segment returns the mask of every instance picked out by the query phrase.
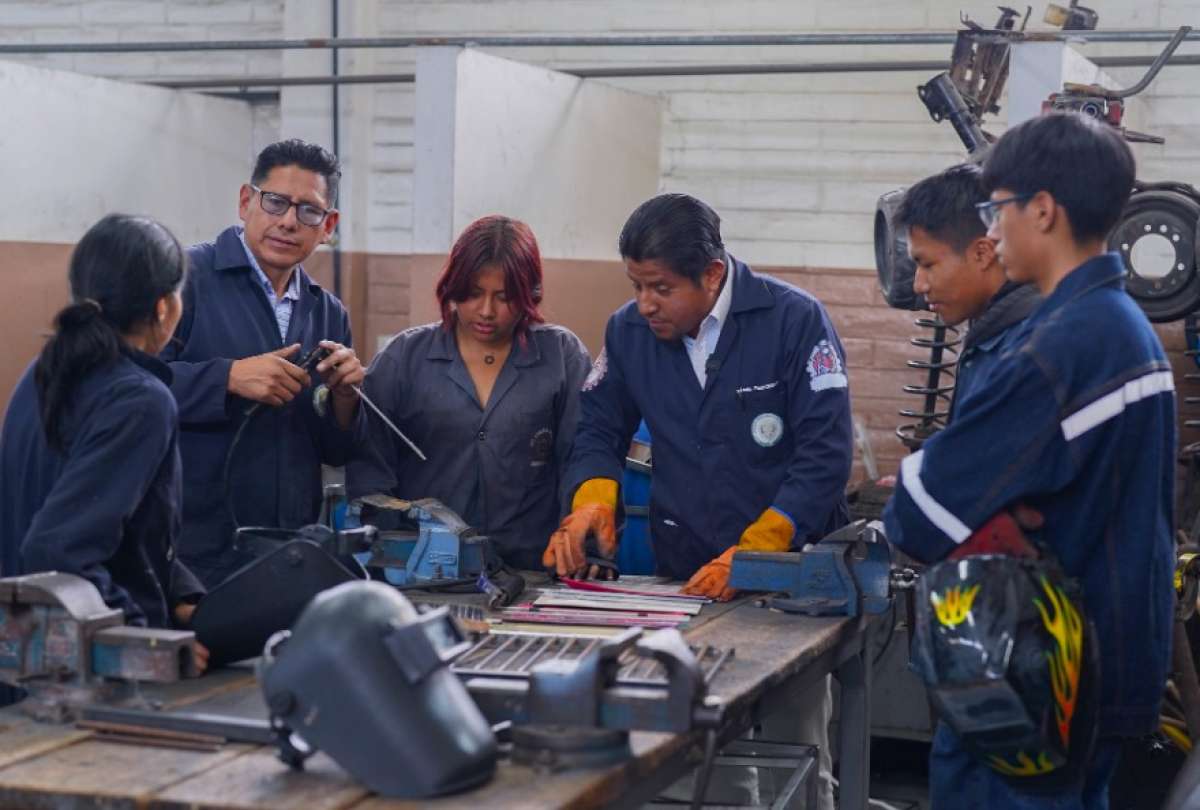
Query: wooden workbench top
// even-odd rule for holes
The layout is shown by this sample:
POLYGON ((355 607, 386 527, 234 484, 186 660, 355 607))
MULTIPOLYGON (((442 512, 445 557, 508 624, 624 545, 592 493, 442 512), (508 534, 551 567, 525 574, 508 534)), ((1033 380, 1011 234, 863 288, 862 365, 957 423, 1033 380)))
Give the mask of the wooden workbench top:
MULTIPOLYGON (((544 773, 502 759, 492 780, 480 788, 456 796, 410 803, 371 796, 327 757, 319 755, 308 761, 305 772, 293 772, 276 759, 271 748, 230 744, 212 753, 110 743, 71 727, 40 724, 25 718, 15 706, 0 710, 0 806, 51 808, 291 808, 378 810, 415 807, 462 808, 596 807, 617 804, 670 769, 697 764, 702 757, 700 732, 687 735, 632 733, 633 758, 609 768, 544 773)), ((744 600, 724 605, 710 605, 684 629, 688 642, 736 649, 710 685, 710 694, 724 702, 729 718, 740 718, 744 728, 756 703, 770 688, 790 678, 814 679, 829 672, 840 654, 860 643, 860 622, 843 619, 796 617, 761 609, 744 600)), ((235 666, 199 679, 143 690, 169 707, 187 706, 196 711, 266 716, 251 669, 235 666)))

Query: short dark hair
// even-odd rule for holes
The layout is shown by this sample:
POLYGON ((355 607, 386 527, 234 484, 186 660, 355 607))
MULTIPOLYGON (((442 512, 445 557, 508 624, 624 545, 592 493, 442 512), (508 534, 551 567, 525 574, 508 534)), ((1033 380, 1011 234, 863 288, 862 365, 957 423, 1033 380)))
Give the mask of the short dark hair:
POLYGON ((987 231, 975 205, 988 199, 981 182, 982 170, 977 164, 965 163, 954 166, 918 182, 906 191, 896 217, 897 225, 905 228, 920 227, 937 240, 946 244, 961 254, 975 240, 985 236, 987 231))
POLYGON ((1027 120, 1005 133, 993 147, 984 164, 983 187, 989 195, 1000 187, 1020 195, 1046 191, 1064 208, 1076 242, 1106 237, 1117 222, 1132 191, 1136 169, 1133 154, 1121 135, 1113 127, 1077 113, 1055 113, 1027 120))
POLYGON ((713 209, 703 202, 686 194, 673 193, 656 196, 638 206, 625 223, 619 238, 619 252, 622 257, 638 262, 654 260, 661 261, 677 274, 688 278, 698 284, 702 273, 706 266, 715 259, 725 260, 725 251, 720 232, 720 218, 713 209))
POLYGON ((342 173, 338 158, 329 151, 317 144, 309 143, 299 139, 288 139, 271 144, 262 150, 257 157, 250 181, 255 185, 261 185, 272 170, 279 167, 294 166, 320 174, 326 181, 328 206, 332 207, 336 206, 339 183, 342 173))

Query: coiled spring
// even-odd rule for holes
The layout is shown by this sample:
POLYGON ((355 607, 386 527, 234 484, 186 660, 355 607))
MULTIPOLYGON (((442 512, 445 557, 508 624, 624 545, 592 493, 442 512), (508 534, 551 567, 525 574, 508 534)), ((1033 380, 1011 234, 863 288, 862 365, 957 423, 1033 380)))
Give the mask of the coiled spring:
POLYGON ((922 407, 918 409, 905 409, 900 411, 901 416, 911 421, 899 426, 895 432, 905 446, 914 451, 920 448, 926 439, 945 427, 955 386, 955 366, 957 362, 958 348, 962 341, 959 330, 942 322, 938 316, 917 318, 915 325, 933 331, 930 335, 913 338, 910 342, 916 347, 929 350, 929 360, 907 360, 907 367, 925 371, 924 385, 904 385, 904 393, 922 397, 922 407))

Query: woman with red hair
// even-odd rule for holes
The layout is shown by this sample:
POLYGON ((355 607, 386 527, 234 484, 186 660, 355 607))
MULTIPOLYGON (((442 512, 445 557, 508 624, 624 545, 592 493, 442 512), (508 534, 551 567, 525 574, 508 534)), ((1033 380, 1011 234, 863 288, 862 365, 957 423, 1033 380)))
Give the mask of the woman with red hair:
POLYGON ((365 383, 367 393, 428 457, 423 463, 378 420, 370 419, 370 442, 347 468, 347 488, 350 498, 382 492, 408 499, 438 498, 491 540, 504 561, 517 568, 539 569, 544 538, 557 527, 560 516, 559 483, 578 419, 578 394, 591 364, 581 340, 564 327, 545 324, 539 308, 542 298, 542 264, 536 239, 527 224, 502 216, 487 216, 469 225, 455 243, 436 289, 442 322, 415 327, 397 335, 371 364, 365 383))

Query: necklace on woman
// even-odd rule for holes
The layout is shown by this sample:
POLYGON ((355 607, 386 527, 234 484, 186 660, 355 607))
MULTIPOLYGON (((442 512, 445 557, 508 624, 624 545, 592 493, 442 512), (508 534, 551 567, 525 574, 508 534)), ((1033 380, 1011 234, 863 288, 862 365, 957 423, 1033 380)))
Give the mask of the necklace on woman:
POLYGON ((495 363, 495 356, 491 354, 485 354, 483 359, 486 365, 491 365, 495 363))

